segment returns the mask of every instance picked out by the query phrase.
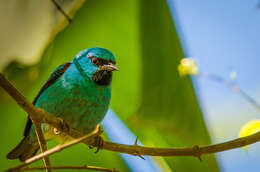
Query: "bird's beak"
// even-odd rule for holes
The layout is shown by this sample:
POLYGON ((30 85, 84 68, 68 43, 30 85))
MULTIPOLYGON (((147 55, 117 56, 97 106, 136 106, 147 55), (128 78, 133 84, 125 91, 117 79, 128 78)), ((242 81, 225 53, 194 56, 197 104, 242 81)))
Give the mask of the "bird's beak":
POLYGON ((99 70, 112 71, 119 71, 119 70, 114 64, 110 63, 105 65, 99 66, 99 70))

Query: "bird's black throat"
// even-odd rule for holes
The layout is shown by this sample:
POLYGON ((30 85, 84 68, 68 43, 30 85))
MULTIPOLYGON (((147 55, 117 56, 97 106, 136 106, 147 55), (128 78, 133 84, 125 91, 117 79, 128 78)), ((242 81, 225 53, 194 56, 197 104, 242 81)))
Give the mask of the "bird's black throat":
POLYGON ((92 80, 98 85, 106 86, 110 84, 112 79, 112 71, 109 71, 102 70, 98 71, 93 75, 92 80))

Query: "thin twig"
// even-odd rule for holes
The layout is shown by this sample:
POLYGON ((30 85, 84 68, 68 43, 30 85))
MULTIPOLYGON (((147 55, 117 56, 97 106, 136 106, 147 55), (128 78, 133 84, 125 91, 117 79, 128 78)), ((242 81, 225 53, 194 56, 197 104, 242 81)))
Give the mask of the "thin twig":
POLYGON ((23 171, 39 170, 43 170, 47 168, 49 169, 66 170, 72 169, 81 170, 93 170, 97 171, 112 172, 119 172, 118 170, 114 169, 110 169, 101 167, 93 166, 83 165, 85 166, 60 166, 44 167, 35 167, 27 168, 23 168, 23 171))
MULTIPOLYGON (((46 142, 44 138, 44 137, 41 127, 41 123, 35 122, 37 121, 32 120, 32 122, 34 126, 37 138, 41 151, 42 152, 43 152, 47 151, 46 142)), ((43 157, 44 166, 46 167, 48 167, 46 166, 51 167, 51 165, 50 160, 48 156, 44 156, 46 157, 43 157)), ((46 168, 46 172, 52 172, 52 169, 50 168, 46 168)))
POLYGON ((240 86, 233 81, 232 80, 228 80, 220 76, 214 74, 200 73, 197 75, 196 75, 197 77, 204 78, 220 83, 225 85, 231 88, 234 92, 238 94, 245 99, 245 100, 259 111, 260 111, 260 104, 252 97, 239 87, 240 86))
MULTIPOLYGON (((134 145, 127 145, 110 142, 104 141, 102 148, 108 150, 116 152, 125 153, 138 156, 140 155, 161 156, 190 156, 199 157, 204 154, 210 154, 224 151, 241 147, 258 142, 260 141, 260 132, 245 137, 222 143, 206 146, 198 146, 183 148, 157 148, 145 147, 134 145)), ((34 117, 40 122, 44 122, 49 124, 57 128, 61 127, 60 122, 55 116, 51 115, 43 110, 37 109, 29 102, 10 84, 8 80, 7 81, 1 73, 0 75, 0 84, 17 102, 25 111, 33 112, 30 117, 34 117)), ((76 130, 70 129, 67 131, 63 131, 67 134, 75 138, 84 135, 76 130)), ((93 146, 98 147, 93 140, 85 140, 84 143, 93 146)))
POLYGON ((53 153, 59 152, 64 149, 72 146, 73 145, 77 144, 87 139, 92 139, 96 136, 99 136, 101 133, 102 132, 100 124, 98 125, 97 125, 96 129, 89 134, 88 134, 84 136, 73 140, 67 143, 63 144, 61 144, 53 148, 41 153, 26 160, 22 163, 21 164, 7 170, 6 171, 6 172, 19 170, 20 169, 23 167, 28 166, 30 164, 50 155, 55 154, 53 153))
POLYGON ((56 1, 57 0, 51 0, 57 9, 68 21, 70 24, 72 21, 72 20, 61 7, 56 1))

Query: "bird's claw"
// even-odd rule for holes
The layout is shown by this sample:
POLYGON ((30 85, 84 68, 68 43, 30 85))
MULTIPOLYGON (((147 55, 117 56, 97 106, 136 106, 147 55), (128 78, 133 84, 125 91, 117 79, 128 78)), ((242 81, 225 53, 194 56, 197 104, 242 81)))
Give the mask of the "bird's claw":
POLYGON ((100 124, 97 125, 98 131, 97 135, 98 133, 98 135, 93 138, 93 145, 88 147, 90 148, 88 149, 94 149, 92 148, 97 147, 97 150, 94 152, 97 153, 101 148, 102 150, 104 141, 100 135, 103 133, 103 130, 100 124))
POLYGON ((69 130, 69 126, 65 120, 61 118, 58 117, 57 119, 60 121, 59 124, 60 127, 58 128, 60 128, 62 132, 68 132, 69 130))
POLYGON ((97 135, 99 136, 94 137, 94 144, 96 148, 97 146, 97 150, 93 153, 98 153, 99 151, 99 150, 103 148, 104 141, 101 136, 97 135))

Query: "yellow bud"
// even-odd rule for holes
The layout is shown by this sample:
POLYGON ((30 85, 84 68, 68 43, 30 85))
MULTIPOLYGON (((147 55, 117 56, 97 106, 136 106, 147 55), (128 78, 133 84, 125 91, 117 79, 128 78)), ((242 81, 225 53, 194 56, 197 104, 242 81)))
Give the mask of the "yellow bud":
POLYGON ((183 58, 178 66, 178 71, 180 76, 191 75, 196 75, 198 72, 198 67, 194 59, 188 58, 183 58))

